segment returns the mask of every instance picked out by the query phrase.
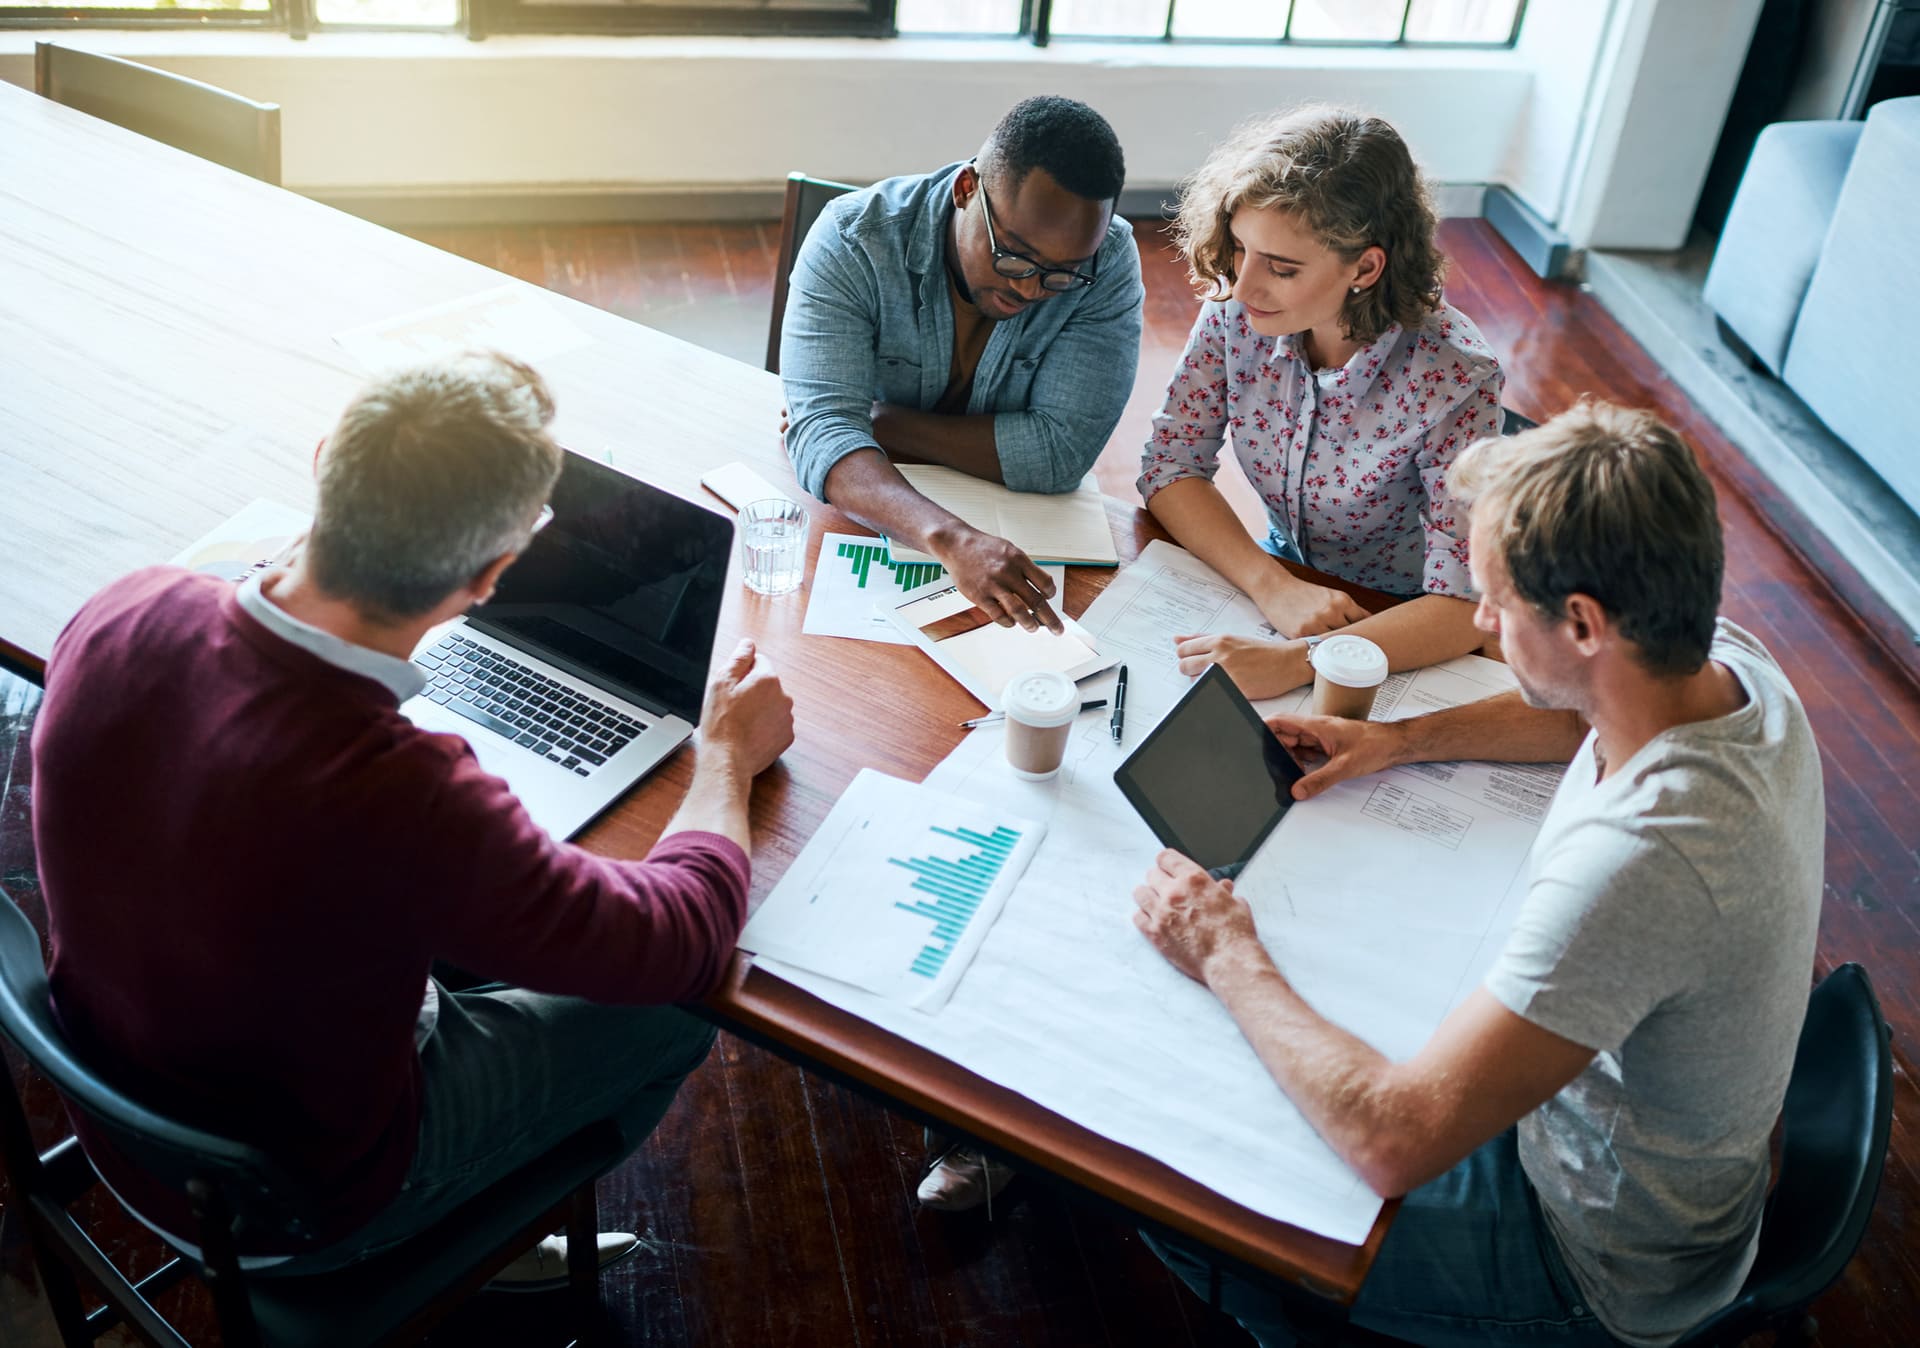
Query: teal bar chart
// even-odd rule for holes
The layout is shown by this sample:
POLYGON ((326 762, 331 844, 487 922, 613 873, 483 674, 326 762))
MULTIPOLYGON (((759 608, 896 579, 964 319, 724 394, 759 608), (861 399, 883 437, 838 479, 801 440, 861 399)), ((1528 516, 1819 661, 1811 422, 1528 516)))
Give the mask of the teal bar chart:
POLYGON ((749 923, 739 942, 761 962, 775 961, 836 979, 920 1010, 935 1012, 950 998, 1036 849, 1045 827, 985 804, 893 778, 869 769, 860 773, 749 923))
POLYGON ((962 828, 933 828, 932 834, 957 840, 974 851, 956 861, 939 857, 889 858, 890 863, 917 875, 910 886, 925 896, 912 902, 895 902, 896 909, 927 918, 933 925, 931 938, 909 967, 914 975, 931 979, 938 977, 963 934, 989 894, 1022 834, 1002 824, 986 835, 962 828))

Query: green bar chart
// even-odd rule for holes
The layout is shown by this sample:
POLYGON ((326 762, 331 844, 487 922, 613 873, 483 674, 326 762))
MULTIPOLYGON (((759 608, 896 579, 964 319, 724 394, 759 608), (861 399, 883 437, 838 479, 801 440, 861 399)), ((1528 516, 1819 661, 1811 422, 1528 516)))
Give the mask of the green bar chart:
POLYGON ((883 543, 840 542, 836 548, 837 555, 849 563, 851 572, 859 589, 866 589, 877 568, 882 572, 890 574, 892 582, 900 591, 908 591, 945 575, 945 569, 937 562, 915 563, 895 563, 891 559, 888 547, 883 543))
POLYGON ((888 858, 889 863, 916 874, 910 886, 921 895, 912 902, 895 902, 895 909, 926 918, 933 924, 931 936, 909 967, 913 975, 936 979, 1002 872, 1005 863, 1022 836, 1020 832, 1002 825, 987 834, 964 828, 933 827, 930 833, 959 841, 967 851, 956 860, 940 857, 888 858))

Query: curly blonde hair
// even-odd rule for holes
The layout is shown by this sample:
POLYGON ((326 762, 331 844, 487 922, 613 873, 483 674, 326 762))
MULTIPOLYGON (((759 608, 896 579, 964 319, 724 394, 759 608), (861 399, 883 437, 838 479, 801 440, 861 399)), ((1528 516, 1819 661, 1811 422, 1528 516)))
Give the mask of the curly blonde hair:
POLYGON ((1398 132, 1384 120, 1346 109, 1308 106, 1244 124, 1213 150, 1201 167, 1183 183, 1173 232, 1195 286, 1205 298, 1225 299, 1236 281, 1230 220, 1240 208, 1284 210, 1298 215, 1325 246, 1350 263, 1371 246, 1381 247, 1388 261, 1379 282, 1347 297, 1340 321, 1351 340, 1370 343, 1395 323, 1411 328, 1440 305, 1446 263, 1435 242, 1437 222, 1429 189, 1398 132))

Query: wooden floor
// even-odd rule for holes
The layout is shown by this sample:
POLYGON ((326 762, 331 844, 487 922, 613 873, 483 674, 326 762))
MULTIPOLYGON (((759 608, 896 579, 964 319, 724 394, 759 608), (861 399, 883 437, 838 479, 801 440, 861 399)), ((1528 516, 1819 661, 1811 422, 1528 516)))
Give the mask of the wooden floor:
MULTIPOLYGON (((725 1037, 645 1148, 602 1186, 603 1223, 645 1233, 646 1251, 602 1280, 619 1342, 650 1345, 1153 1346, 1243 1342, 1236 1328, 1209 1334, 1203 1309, 1160 1270, 1127 1227, 1027 1179, 1010 1189, 991 1219, 915 1213, 910 1198, 921 1160, 919 1128, 751 1047, 725 1037), (725 1242, 695 1243, 691 1231, 728 1231, 725 1242)), ((1920 1344, 1920 1280, 1909 1218, 1920 1198, 1920 1110, 1912 1074, 1920 1017, 1920 658, 1857 582, 1587 294, 1538 281, 1482 222, 1452 221, 1442 236, 1455 265, 1448 296, 1484 330, 1508 370, 1507 404, 1542 419, 1585 392, 1656 409, 1681 429, 1708 463, 1720 493, 1729 551, 1725 612, 1766 641, 1801 690, 1823 749, 1828 798, 1827 888, 1817 969, 1856 959, 1872 972, 1895 1033, 1897 1112, 1885 1184, 1864 1246, 1839 1285, 1817 1304, 1823 1346, 1920 1344)), ((422 237, 493 266, 759 365, 764 349, 775 229, 752 225, 438 230, 422 237)), ((1148 318, 1135 397, 1097 471, 1109 494, 1132 498, 1138 446, 1196 309, 1177 266, 1152 232, 1144 248, 1148 318)), ((0 880, 38 913, 26 819, 28 690, 12 684, 0 697, 0 880)), ((52 1344, 11 1215, 0 1215, 0 1344, 52 1344)), ((538 1298, 493 1298, 473 1308, 436 1341, 502 1346, 555 1342, 538 1298)), ((121 1254, 150 1267, 156 1248, 110 1211, 96 1217, 121 1254)), ((57 1105, 42 1088, 32 1093, 40 1126, 58 1127, 57 1105)))

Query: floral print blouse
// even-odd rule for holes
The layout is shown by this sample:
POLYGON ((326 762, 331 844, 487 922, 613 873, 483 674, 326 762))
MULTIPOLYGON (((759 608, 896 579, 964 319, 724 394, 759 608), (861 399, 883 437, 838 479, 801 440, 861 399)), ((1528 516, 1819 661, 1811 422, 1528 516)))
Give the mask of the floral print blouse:
POLYGON ((1143 500, 1182 477, 1213 477, 1225 439, 1266 506, 1275 531, 1311 567, 1390 594, 1470 596, 1467 511, 1447 490, 1448 469, 1467 444, 1500 433, 1502 373, 1472 320, 1445 303, 1411 330, 1394 325, 1338 369, 1313 371, 1292 336, 1270 337, 1253 332, 1238 301, 1204 303, 1147 444, 1138 485, 1143 500))

